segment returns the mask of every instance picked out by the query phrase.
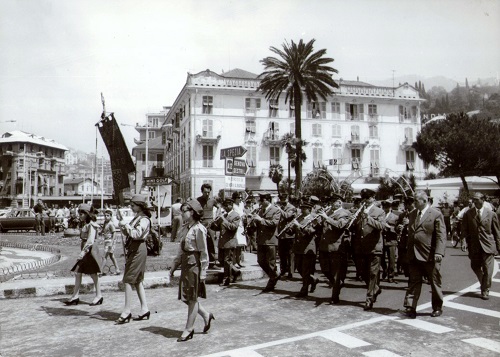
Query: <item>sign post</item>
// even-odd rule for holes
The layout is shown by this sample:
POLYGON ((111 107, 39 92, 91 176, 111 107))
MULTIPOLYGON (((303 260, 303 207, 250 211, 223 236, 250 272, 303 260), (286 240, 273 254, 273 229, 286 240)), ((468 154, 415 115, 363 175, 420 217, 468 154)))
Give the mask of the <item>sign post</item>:
POLYGON ((230 190, 230 193, 234 189, 241 190, 245 190, 245 177, 248 167, 244 159, 237 159, 242 156, 248 151, 242 146, 233 147, 221 149, 220 156, 221 160, 225 159, 225 188, 230 190), (233 177, 235 178, 234 183, 233 182, 233 177))
POLYGON ((163 206, 160 202, 160 186, 171 185, 172 181, 170 177, 163 177, 159 176, 161 177, 144 177, 144 185, 147 186, 156 186, 157 196, 157 214, 158 232, 161 237, 161 207, 163 206))

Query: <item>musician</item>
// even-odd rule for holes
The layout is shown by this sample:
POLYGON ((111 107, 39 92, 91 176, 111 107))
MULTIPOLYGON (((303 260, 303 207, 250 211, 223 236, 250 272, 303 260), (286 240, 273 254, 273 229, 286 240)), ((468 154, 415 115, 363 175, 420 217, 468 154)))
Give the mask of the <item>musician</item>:
POLYGON ((269 280, 262 292, 268 292, 273 291, 279 278, 276 269, 276 247, 278 243, 277 234, 277 229, 280 219, 280 210, 271 203, 271 194, 267 193, 263 193, 259 195, 261 208, 258 210, 258 214, 252 216, 253 222, 255 222, 257 229, 257 259, 259 265, 269 277, 269 280))
POLYGON ((381 260, 381 265, 383 272, 383 279, 387 278, 389 283, 394 283, 394 277, 396 269, 396 259, 397 237, 396 228, 399 216, 392 212, 393 202, 392 200, 387 200, 382 202, 382 207, 385 213, 385 225, 382 232, 383 238, 383 252, 381 260))
POLYGON ((278 252, 280 260, 280 276, 287 275, 288 279, 292 278, 292 248, 295 236, 293 229, 283 230, 297 215, 297 210, 288 200, 288 194, 282 192, 279 196, 279 202, 277 206, 281 210, 280 221, 277 228, 279 233, 283 232, 278 238, 278 252))
POLYGON ((364 207, 356 223, 356 231, 359 247, 357 251, 357 257, 360 261, 360 266, 362 270, 362 276, 367 286, 366 302, 364 308, 365 311, 371 310, 379 295, 382 291, 379 285, 380 260, 381 260, 383 245, 382 231, 385 225, 385 215, 383 210, 375 206, 375 191, 368 189, 361 189, 361 197, 363 201, 364 207))
POLYGON ((320 281, 314 277, 316 258, 316 244, 315 239, 319 229, 321 229, 321 225, 316 221, 317 215, 311 212, 313 205, 310 199, 309 201, 303 201, 300 206, 301 214, 294 222, 295 239, 293 247, 293 251, 295 259, 295 264, 302 278, 302 287, 300 291, 296 296, 298 298, 307 297, 309 285, 311 286, 309 292, 314 292, 317 284, 320 281))
POLYGON ((257 231, 255 223, 252 220, 253 213, 255 213, 259 209, 259 205, 254 208, 255 200, 253 196, 249 196, 245 202, 244 214, 242 218, 244 226, 244 233, 247 239, 247 245, 249 249, 249 252, 256 252, 257 248, 256 235, 257 231))
POLYGON ((404 209, 403 213, 399 216, 397 224, 397 231, 399 235, 397 258, 397 269, 398 273, 404 273, 404 277, 409 277, 409 272, 407 254, 408 232, 409 216, 411 212, 415 209, 413 196, 407 196, 404 201, 404 209))
POLYGON ((229 286, 230 282, 234 283, 241 274, 241 270, 237 269, 234 263, 234 256, 237 245, 237 232, 241 219, 240 214, 233 208, 234 200, 230 198, 226 198, 223 203, 224 209, 226 213, 220 215, 216 217, 210 226, 212 230, 220 232, 220 237, 218 243, 218 254, 219 260, 223 265, 224 269, 223 282, 222 286, 229 286))
POLYGON ((322 209, 318 214, 323 218, 322 234, 319 245, 319 259, 321 270, 328 279, 332 287, 332 294, 331 303, 336 305, 340 301, 339 297, 341 288, 341 283, 347 269, 347 261, 349 233, 344 230, 348 226, 351 214, 348 210, 342 208, 343 197, 337 194, 333 193, 329 196, 333 212, 329 215, 322 209))
MULTIPOLYGON (((354 261, 356 272, 356 280, 363 281, 362 274, 361 259, 357 259, 357 256, 359 256, 358 250, 360 249, 361 245, 358 238, 356 234, 356 227, 353 223, 348 231, 350 231, 351 239, 350 249, 353 261, 354 261)), ((356 195, 352 197, 353 201, 353 205, 349 210, 351 214, 355 214, 361 206, 362 200, 360 195, 356 195)))
POLYGON ((202 195, 196 199, 201 205, 203 209, 203 215, 201 219, 200 223, 207 228, 207 245, 209 257, 209 267, 213 267, 215 265, 217 257, 216 258, 215 243, 215 232, 209 228, 210 225, 213 220, 214 216, 214 208, 216 205, 216 200, 213 198, 211 198, 212 187, 209 183, 204 183, 201 188, 202 195))
POLYGON ((242 192, 236 191, 232 193, 232 198, 234 202, 233 204, 233 208, 240 216, 240 220, 236 235, 237 245, 234 251, 234 264, 240 268, 244 267, 242 263, 244 259, 243 250, 247 244, 246 237, 244 233, 244 226, 243 217, 245 213, 244 208, 244 204, 242 201, 242 192))

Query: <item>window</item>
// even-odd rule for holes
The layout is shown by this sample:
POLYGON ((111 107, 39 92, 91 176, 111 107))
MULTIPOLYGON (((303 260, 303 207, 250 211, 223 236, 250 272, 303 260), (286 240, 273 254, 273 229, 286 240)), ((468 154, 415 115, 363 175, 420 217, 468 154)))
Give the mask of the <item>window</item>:
POLYGON ((207 138, 212 138, 213 136, 213 120, 209 119, 203 119, 202 122, 202 137, 207 138))
POLYGON ((146 156, 144 152, 142 155, 142 161, 145 162, 146 160, 146 156))
POLYGON ((166 132, 163 131, 162 134, 162 145, 166 145, 166 132))
POLYGON ((259 98, 246 98, 245 101, 245 113, 248 114, 256 115, 257 110, 261 109, 260 108, 261 103, 261 99, 259 98))
POLYGON ((312 124, 312 135, 315 136, 321 136, 322 134, 322 129, 321 124, 312 124))
POLYGON ((376 125, 370 125, 369 128, 369 134, 370 138, 378 138, 378 126, 376 125))
POLYGON ((162 154, 157 154, 156 160, 158 164, 159 165, 163 164, 164 159, 164 155, 162 154))
POLYGON ((400 105, 399 108, 400 121, 407 120, 411 120, 412 122, 416 122, 417 118, 418 111, 416 106, 406 106, 400 105))
POLYGON ((246 123, 246 133, 251 134, 255 134, 256 132, 256 124, 255 120, 247 120, 246 123))
POLYGON ((150 139, 154 139, 156 135, 156 132, 154 131, 149 131, 148 129, 148 138, 150 139))
POLYGON ((326 102, 309 102, 307 108, 307 117, 310 118, 326 118, 326 102))
POLYGON ((272 165, 276 165, 280 163, 280 147, 276 146, 272 146, 269 148, 270 152, 270 164, 272 165))
POLYGON ((361 158, 361 150, 359 149, 351 149, 351 161, 353 165, 353 169, 358 169, 360 168, 361 158))
POLYGON ((202 99, 203 110, 202 111, 203 114, 212 114, 213 102, 213 96, 203 96, 202 99))
POLYGON ((203 145, 203 163, 202 167, 213 167, 213 146, 211 145, 203 145))
POLYGON ((415 151, 413 150, 406 150, 405 155, 406 153, 406 169, 410 171, 412 171, 414 170, 415 158, 415 151))
POLYGON ((341 126, 337 124, 333 124, 332 127, 332 137, 341 137, 341 126))
POLYGON ((248 174, 250 175, 254 175, 256 170, 257 160, 257 153, 256 146, 247 146, 246 149, 247 149, 246 156, 246 162, 249 168, 248 174))
POLYGON ((269 102, 269 117, 277 117, 278 115, 278 99, 270 99, 269 102))
POLYGON ((269 125, 268 133, 267 134, 267 138, 271 140, 279 140, 279 123, 275 122, 270 122, 269 125))
POLYGON ((404 132, 405 132, 405 142, 409 144, 413 142, 413 128, 407 127, 404 132))
POLYGON ((313 147, 313 165, 317 167, 321 167, 323 165, 322 148, 320 147, 313 147))
POLYGON ((380 151, 377 149, 373 149, 375 150, 370 150, 370 170, 372 175, 374 176, 378 176, 380 174, 379 173, 380 151))
POLYGON ((346 120, 363 120, 364 112, 364 105, 362 104, 354 104, 346 103, 345 106, 346 116, 346 120))
POLYGON ((332 159, 330 163, 332 165, 339 165, 343 164, 342 151, 342 149, 340 148, 333 148, 332 151, 332 159))
POLYGON ((360 140, 360 129, 358 125, 355 125, 351 126, 351 141, 354 142, 359 142, 360 140))
POLYGON ((157 127, 159 126, 158 122, 159 124, 159 119, 155 117, 156 118, 151 118, 151 121, 150 126, 153 127, 157 127))
POLYGON ((373 104, 369 104, 368 107, 368 112, 369 116, 376 116, 377 114, 377 105, 373 104))
POLYGON ((331 105, 332 118, 335 119, 339 119, 340 117, 340 103, 338 102, 332 102, 331 105))

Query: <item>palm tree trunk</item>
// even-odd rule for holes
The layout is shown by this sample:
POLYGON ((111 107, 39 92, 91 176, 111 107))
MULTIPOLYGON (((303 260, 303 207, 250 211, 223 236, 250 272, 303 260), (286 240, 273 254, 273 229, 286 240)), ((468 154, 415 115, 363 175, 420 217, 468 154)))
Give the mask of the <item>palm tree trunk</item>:
POLYGON ((290 158, 288 158, 288 186, 287 191, 289 196, 291 193, 291 175, 290 171, 291 169, 291 165, 290 158))
POLYGON ((295 193, 297 198, 301 188, 302 174, 302 150, 301 127, 301 91, 300 87, 296 84, 294 84, 294 91, 295 129, 295 135, 297 139, 296 149, 296 153, 295 157, 296 161, 295 169, 296 177, 295 193))

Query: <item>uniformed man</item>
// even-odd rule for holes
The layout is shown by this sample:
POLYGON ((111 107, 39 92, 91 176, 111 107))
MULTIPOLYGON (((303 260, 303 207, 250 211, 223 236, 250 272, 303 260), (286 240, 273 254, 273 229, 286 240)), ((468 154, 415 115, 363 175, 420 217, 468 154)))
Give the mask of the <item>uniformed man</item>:
MULTIPOLYGON (((355 265, 356 275, 356 280, 363 281, 362 274, 361 259, 357 259, 357 256, 359 256, 358 250, 360 250, 361 245, 358 238, 356 234, 356 227, 353 223, 349 230, 351 237, 350 252, 355 265)), ((353 202, 353 206, 349 210, 352 215, 356 213, 361 206, 362 200, 360 195, 356 195, 352 197, 353 202)))
POLYGON ((280 260, 280 276, 285 276, 286 274, 288 278, 292 278, 292 248, 295 236, 293 229, 283 230, 297 215, 297 210, 288 200, 288 195, 282 192, 279 196, 279 201, 277 207, 281 210, 280 220, 278 227, 278 252, 280 260))
POLYGON ((383 244, 382 231, 385 225, 385 215, 383 210, 375 206, 375 191, 368 189, 361 190, 361 197, 363 201, 364 207, 356 223, 356 232, 359 245, 359 249, 357 252, 357 259, 360 259, 360 265, 362 269, 362 276, 367 286, 366 300, 364 310, 371 310, 379 295, 382 291, 379 285, 380 281, 379 275, 383 244))
POLYGON ((415 209, 413 196, 407 196, 404 201, 404 209, 403 213, 399 216, 397 226, 397 231, 399 235, 397 258, 397 270, 399 274, 403 273, 405 277, 409 277, 408 261, 407 256, 408 230, 409 218, 409 214, 415 209))
POLYGON ((397 237, 396 227, 398 222, 398 216, 392 212, 393 203, 392 200, 387 200, 382 202, 382 207, 385 213, 385 225, 383 231, 383 252, 381 260, 381 265, 383 272, 383 279, 387 278, 389 283, 394 283, 394 277, 396 269, 396 261, 397 237))
POLYGON ((321 270, 328 279, 332 288, 331 304, 336 304, 340 302, 339 295, 340 295, 341 283, 347 269, 347 262, 349 233, 345 230, 349 222, 350 212, 342 208, 343 197, 334 193, 330 195, 333 211, 328 216, 323 209, 317 213, 322 217, 322 228, 323 230, 319 245, 319 259, 321 270))
POLYGON ((244 214, 243 218, 244 222, 244 233, 247 239, 247 245, 250 253, 257 253, 256 231, 257 232, 256 226, 252 218, 253 214, 256 213, 260 206, 255 206, 255 200, 253 196, 249 196, 245 202, 244 214))

